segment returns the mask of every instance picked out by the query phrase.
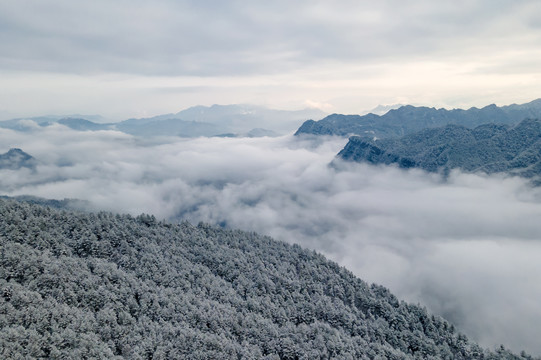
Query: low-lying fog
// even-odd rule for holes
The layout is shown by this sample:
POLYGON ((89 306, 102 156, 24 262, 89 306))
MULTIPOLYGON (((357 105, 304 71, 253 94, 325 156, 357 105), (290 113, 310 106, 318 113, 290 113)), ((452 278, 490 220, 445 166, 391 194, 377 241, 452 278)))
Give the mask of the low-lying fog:
POLYGON ((315 249, 348 268, 362 279, 387 286, 400 298, 425 305, 433 312, 443 315, 474 339, 491 348, 501 343, 516 351, 524 350, 541 355, 541 260, 541 190, 529 187, 523 179, 453 173, 446 182, 434 174, 358 164, 340 164, 335 168, 327 166, 347 140, 343 139, 326 139, 317 143, 288 136, 277 138, 238 138, 162 139, 158 141, 142 141, 117 132, 76 132, 55 124, 26 134, 0 129, 1 153, 18 146, 41 162, 35 170, 0 170, 0 192, 7 195, 29 194, 49 198, 75 198, 89 200, 97 209, 136 214, 144 212, 168 219, 186 219, 194 223, 201 221, 257 232, 315 249))

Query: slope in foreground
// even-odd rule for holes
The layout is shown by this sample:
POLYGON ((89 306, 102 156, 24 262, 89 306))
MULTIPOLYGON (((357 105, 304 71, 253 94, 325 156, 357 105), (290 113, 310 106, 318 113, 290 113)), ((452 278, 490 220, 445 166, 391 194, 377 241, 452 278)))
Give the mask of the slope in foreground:
POLYGON ((187 223, 176 225, 157 222, 153 216, 143 215, 135 218, 107 213, 89 214, 56 210, 32 204, 0 199, 0 357, 8 359, 44 357, 138 359, 269 359, 504 359, 521 358, 502 348, 495 352, 486 351, 456 332, 448 322, 428 314, 425 309, 399 301, 383 287, 367 284, 336 264, 313 252, 252 233, 225 230, 203 225, 195 227, 187 223))

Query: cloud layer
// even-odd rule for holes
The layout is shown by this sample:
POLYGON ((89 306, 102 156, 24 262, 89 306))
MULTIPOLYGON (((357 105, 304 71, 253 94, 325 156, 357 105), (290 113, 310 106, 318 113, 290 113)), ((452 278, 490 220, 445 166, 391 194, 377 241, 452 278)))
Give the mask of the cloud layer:
POLYGON ((246 230, 252 230, 320 251, 351 270, 360 278, 385 285, 403 299, 424 304, 433 311, 450 319, 463 331, 490 347, 502 343, 516 350, 524 349, 540 355, 541 289, 538 279, 541 269, 537 254, 541 251, 539 220, 541 216, 541 190, 531 188, 522 179, 453 173, 448 181, 420 171, 405 171, 391 167, 376 167, 360 164, 341 164, 338 169, 327 166, 347 140, 341 139, 310 141, 291 137, 248 139, 229 138, 171 139, 142 142, 124 134, 113 132, 75 132, 60 125, 55 125, 26 134, 0 129, 0 142, 7 148, 17 146, 38 158, 41 163, 35 172, 2 170, 0 188, 7 195, 29 194, 50 198, 76 198, 88 200, 98 209, 138 214, 144 212, 168 219, 186 219, 195 223, 203 221, 246 230))
POLYGON ((541 72, 538 63, 541 32, 539 17, 541 5, 537 0, 461 1, 444 4, 423 0, 366 2, 350 1, 277 1, 269 2, 221 1, 110 1, 74 2, 66 0, 38 1, 0 2, 0 72, 4 85, 0 92, 0 110, 26 116, 47 113, 99 112, 107 116, 133 117, 178 111, 191 105, 221 103, 254 103, 281 108, 297 109, 307 103, 328 104, 332 111, 355 113, 372 108, 378 104, 411 103, 466 107, 496 102, 500 105, 531 100, 539 95, 541 72))
POLYGON ((480 46, 493 52, 492 42, 519 49, 539 39, 536 1, 463 1, 451 4, 437 4, 424 0, 411 2, 387 1, 367 5, 356 1, 343 1, 332 3, 324 1, 273 2, 207 1, 201 2, 161 0, 153 2, 99 1, 81 3, 59 0, 46 2, 34 1, 4 3, 1 7, 0 22, 4 36, 1 65, 5 69, 82 73, 107 72, 173 76, 192 75, 202 76, 277 73, 326 60, 351 61, 376 61, 438 53, 451 57, 459 44, 462 54, 476 52, 480 46))

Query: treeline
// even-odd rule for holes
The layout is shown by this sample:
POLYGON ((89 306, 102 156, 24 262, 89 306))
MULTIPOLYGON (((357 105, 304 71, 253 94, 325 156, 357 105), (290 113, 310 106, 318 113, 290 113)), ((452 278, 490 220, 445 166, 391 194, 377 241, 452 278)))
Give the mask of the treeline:
POLYGON ((515 355, 502 347, 495 351, 485 350, 455 331, 454 327, 444 320, 429 314, 424 308, 400 301, 383 287, 365 283, 343 268, 316 253, 253 233, 225 230, 202 224, 196 226, 186 223, 176 225, 160 222, 150 215, 133 216, 107 213, 80 213, 9 200, 0 200, 0 358, 133 359, 531 359, 525 354, 515 355))

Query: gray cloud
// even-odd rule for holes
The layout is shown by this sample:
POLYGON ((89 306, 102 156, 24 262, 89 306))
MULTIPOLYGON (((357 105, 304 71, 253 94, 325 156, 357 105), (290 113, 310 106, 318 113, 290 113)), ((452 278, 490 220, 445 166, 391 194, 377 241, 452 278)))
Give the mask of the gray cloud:
POLYGON ((463 56, 467 52, 498 51, 515 43, 523 48, 536 44, 540 35, 534 16, 540 5, 534 1, 464 1, 444 4, 421 0, 412 2, 386 1, 371 4, 354 1, 327 2, 323 1, 275 2, 207 1, 202 2, 180 1, 113 1, 73 2, 62 0, 44 2, 32 1, 0 3, 1 66, 5 69, 65 72, 81 74, 115 72, 150 75, 196 75, 203 76, 280 73, 331 60, 341 62, 404 61, 404 58, 431 57, 439 53, 443 56, 463 56), (538 37, 524 38, 525 32, 536 33, 538 37))
POLYGON ((421 303, 456 323, 460 329, 490 347, 502 343, 516 350, 524 349, 540 355, 541 315, 539 275, 541 268, 537 255, 541 249, 539 221, 541 214, 541 190, 518 178, 490 177, 455 172, 446 182, 434 174, 358 164, 342 164, 340 169, 329 168, 328 164, 344 143, 344 139, 330 139, 316 143, 287 137, 254 139, 162 139, 146 143, 117 132, 74 132, 60 125, 35 130, 27 134, 0 129, 0 142, 6 147, 18 146, 41 160, 36 172, 1 170, 0 188, 9 195, 30 194, 51 198, 71 197, 89 200, 96 208, 135 214, 152 213, 160 218, 187 219, 195 223, 202 221, 258 232, 318 250, 351 270, 361 278, 385 285, 403 299, 421 303))
POLYGON ((358 113, 380 104, 411 103, 441 107, 467 107, 496 103, 500 105, 530 101, 540 91, 539 68, 534 60, 540 57, 541 28, 537 25, 541 4, 536 0, 463 1, 443 3, 423 0, 407 1, 390 0, 369 3, 349 0, 331 2, 325 1, 181 1, 165 0, 151 1, 100 0, 88 2, 24 0, 0 3, 0 70, 3 86, 0 90, 0 109, 20 117, 46 114, 98 113, 115 120, 174 112, 195 105, 249 103, 284 109, 297 109, 308 104, 326 104, 330 112, 358 113))

